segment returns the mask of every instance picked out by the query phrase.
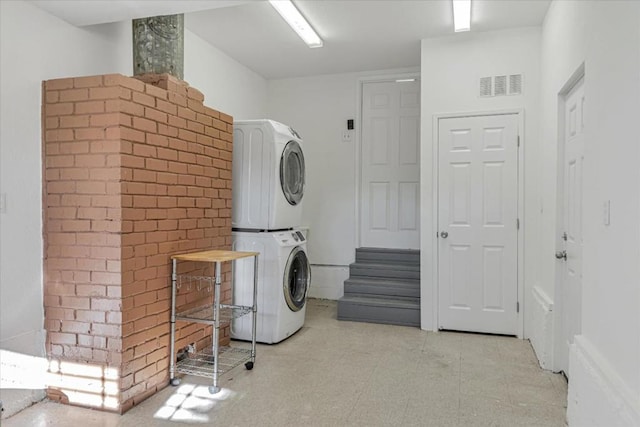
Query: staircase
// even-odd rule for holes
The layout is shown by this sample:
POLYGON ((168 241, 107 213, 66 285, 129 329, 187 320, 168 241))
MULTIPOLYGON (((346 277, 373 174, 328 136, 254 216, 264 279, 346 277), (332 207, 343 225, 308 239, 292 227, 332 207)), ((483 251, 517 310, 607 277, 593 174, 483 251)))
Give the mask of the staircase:
POLYGON ((407 250, 376 248, 356 248, 356 262, 350 265, 350 276, 344 283, 344 295, 338 302, 338 310, 337 319, 342 320, 410 326, 420 326, 420 252, 416 250, 407 250))

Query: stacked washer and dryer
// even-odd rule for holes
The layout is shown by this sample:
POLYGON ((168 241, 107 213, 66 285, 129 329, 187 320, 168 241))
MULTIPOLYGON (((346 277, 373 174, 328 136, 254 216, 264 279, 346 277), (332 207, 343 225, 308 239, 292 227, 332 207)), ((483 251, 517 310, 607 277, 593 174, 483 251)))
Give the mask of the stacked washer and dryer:
MULTIPOLYGON (((310 267, 306 252, 306 233, 301 227, 302 201, 305 183, 305 167, 301 136, 289 126, 270 120, 249 120, 234 122, 232 235, 234 250, 259 252, 258 274, 258 292, 257 341, 264 343, 279 343, 304 326, 307 292, 310 282, 310 267)), ((253 293, 251 286, 255 272, 253 262, 236 262, 234 274, 234 304, 251 305, 253 293)), ((246 316, 232 321, 231 335, 234 339, 251 340, 252 321, 246 316)))

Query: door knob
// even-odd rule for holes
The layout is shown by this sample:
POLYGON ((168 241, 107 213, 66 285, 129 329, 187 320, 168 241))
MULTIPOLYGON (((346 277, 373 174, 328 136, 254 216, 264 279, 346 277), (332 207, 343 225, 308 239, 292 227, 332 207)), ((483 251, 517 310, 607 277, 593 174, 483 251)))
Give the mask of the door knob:
POLYGON ((447 238, 448 236, 448 232, 446 231, 441 231, 440 233, 440 237, 443 238, 447 238))
POLYGON ((562 250, 564 251, 557 251, 555 255, 556 258, 558 259, 562 259, 566 261, 567 259, 567 254, 566 250, 562 250))

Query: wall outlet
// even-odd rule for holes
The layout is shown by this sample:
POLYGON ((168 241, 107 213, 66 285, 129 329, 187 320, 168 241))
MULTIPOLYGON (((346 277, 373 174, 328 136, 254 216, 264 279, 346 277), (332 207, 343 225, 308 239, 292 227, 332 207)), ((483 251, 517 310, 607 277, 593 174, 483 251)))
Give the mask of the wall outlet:
POLYGON ((5 212, 6 214, 6 193, 0 193, 0 213, 4 214, 5 212))
POLYGON ((351 130, 346 130, 342 132, 342 141, 345 142, 351 142, 353 138, 353 131, 351 130))
POLYGON ((186 347, 186 349, 187 353, 192 354, 196 352, 196 346, 195 342, 190 344, 186 347))

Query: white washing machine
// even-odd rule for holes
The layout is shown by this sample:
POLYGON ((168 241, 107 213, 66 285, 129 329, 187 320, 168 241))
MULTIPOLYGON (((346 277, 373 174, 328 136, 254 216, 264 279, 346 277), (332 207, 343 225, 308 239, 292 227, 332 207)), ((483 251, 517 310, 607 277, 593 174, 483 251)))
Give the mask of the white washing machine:
MULTIPOLYGON (((233 232, 233 250, 259 252, 257 291, 257 322, 256 329, 257 341, 270 344, 280 342, 293 334, 303 326, 305 318, 307 293, 311 278, 310 267, 306 252, 306 237, 300 229, 277 232, 233 232)), ((252 290, 254 269, 253 258, 236 261, 234 268, 233 304, 250 306, 253 298, 252 290)), ((233 321, 231 325, 231 337, 235 339, 251 340, 252 322, 251 316, 245 316, 233 321)))
POLYGON ((248 120, 234 122, 233 149, 233 194, 232 227, 238 229, 246 229, 268 231, 283 230, 301 226, 302 202, 305 184, 305 165, 301 137, 290 127, 272 120, 248 120))

